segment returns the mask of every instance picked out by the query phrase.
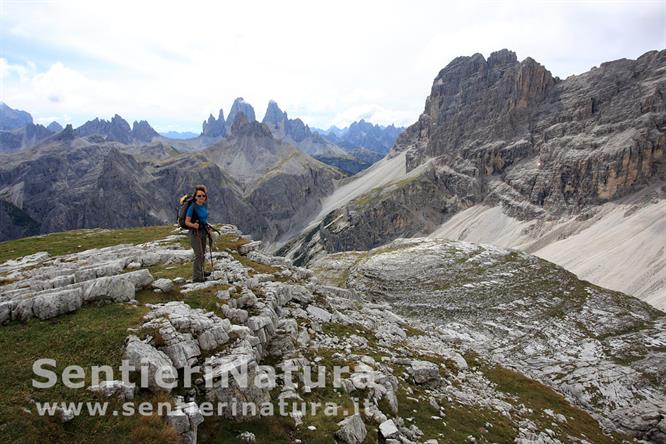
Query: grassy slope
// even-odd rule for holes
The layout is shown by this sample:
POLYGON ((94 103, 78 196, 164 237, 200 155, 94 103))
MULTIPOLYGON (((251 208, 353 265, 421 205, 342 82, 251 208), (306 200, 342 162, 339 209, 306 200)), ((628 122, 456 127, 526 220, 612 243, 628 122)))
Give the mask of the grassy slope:
POLYGON ((113 230, 105 229, 86 229, 69 231, 19 239, 0 243, 0 262, 21 257, 42 251, 48 251, 52 256, 74 253, 93 248, 100 248, 123 243, 137 244, 163 238, 174 230, 174 225, 163 225, 161 226, 143 227, 113 230))

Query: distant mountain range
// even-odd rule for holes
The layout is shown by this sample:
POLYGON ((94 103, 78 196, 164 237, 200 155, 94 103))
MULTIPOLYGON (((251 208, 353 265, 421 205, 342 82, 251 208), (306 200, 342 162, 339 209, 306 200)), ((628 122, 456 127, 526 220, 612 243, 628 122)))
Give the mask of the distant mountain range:
POLYGON ((334 181, 343 177, 341 171, 320 162, 287 143, 274 138, 266 125, 246 118, 244 111, 237 113, 226 137, 202 150, 184 153, 163 142, 146 122, 135 122, 132 128, 118 115, 109 121, 96 119, 76 129, 69 125, 59 133, 52 134, 35 146, 0 155, 0 215, 4 223, 0 227, 0 241, 34 234, 88 227, 126 227, 169 223, 175 220, 176 199, 181 195, 192 190, 195 184, 204 182, 209 188, 211 219, 235 224, 259 238, 269 241, 283 234, 293 224, 318 211, 321 197, 334 189, 334 181))
POLYGON ((0 214, 5 222, 0 229, 0 241, 35 234, 86 227, 121 227, 172 222, 176 197, 191 190, 196 182, 209 185, 211 216, 237 225, 257 237, 269 241, 277 239, 320 209, 322 196, 332 192, 336 181, 368 167, 384 155, 362 147, 341 147, 314 132, 300 119, 291 119, 273 100, 269 103, 263 122, 258 122, 253 107, 239 97, 234 102, 226 119, 222 109, 203 122, 201 134, 166 133, 162 136, 145 120, 130 123, 116 114, 110 120, 95 118, 76 128, 53 122, 46 127, 34 123, 31 114, 2 105, 0 112, 0 214))
MULTIPOLYGON (((366 169, 385 155, 403 129, 392 126, 382 127, 363 121, 355 122, 348 128, 338 131, 332 130, 323 137, 320 130, 312 130, 300 119, 290 119, 274 101, 270 101, 263 120, 275 137, 299 148, 305 153, 350 175, 366 169)), ((110 120, 95 118, 74 129, 77 136, 94 138, 96 142, 107 141, 128 144, 138 144, 158 141, 171 145, 182 153, 202 150, 230 136, 233 123, 238 115, 243 114, 249 122, 256 121, 255 109, 240 96, 232 104, 229 115, 225 120, 224 112, 221 108, 216 119, 212 114, 202 123, 202 131, 199 135, 191 132, 172 132, 158 133, 145 121, 134 122, 132 126, 117 114, 110 120)), ((63 130, 59 123, 53 122, 46 127, 34 123, 31 115, 27 112, 13 109, 3 103, 0 110, 0 152, 9 152, 32 147, 63 130)))
POLYGON ((182 132, 174 131, 167 131, 169 132, 164 132, 158 133, 162 136, 168 138, 177 139, 181 139, 183 140, 196 138, 198 135, 197 133, 186 131, 182 132))
POLYGON ((385 155, 393 146, 399 135, 403 132, 405 128, 392 125, 384 126, 373 124, 361 119, 360 121, 354 122, 348 127, 342 129, 332 126, 327 130, 313 129, 327 140, 346 149, 365 148, 380 154, 385 155))

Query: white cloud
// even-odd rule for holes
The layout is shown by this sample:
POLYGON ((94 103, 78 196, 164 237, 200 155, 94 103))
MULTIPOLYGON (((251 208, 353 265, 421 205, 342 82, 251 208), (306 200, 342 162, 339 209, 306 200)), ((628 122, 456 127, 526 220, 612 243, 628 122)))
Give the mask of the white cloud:
POLYGON ((60 0, 56 2, 6 2, 0 21, 0 36, 25 58, 19 61, 0 53, 1 100, 31 112, 37 120, 50 116, 68 116, 76 125, 95 116, 108 117, 117 112, 129 120, 147 119, 159 129, 199 130, 202 120, 222 107, 227 115, 234 97, 241 96, 254 105, 261 118, 269 99, 274 99, 293 117, 300 117, 312 126, 346 125, 364 115, 381 123, 410 124, 417 119, 436 73, 456 56, 491 52, 505 47, 516 51, 520 59, 531 56, 561 77, 586 70, 602 62, 622 57, 634 58, 648 50, 666 47, 666 13, 663 2, 481 2, 397 1, 385 2, 344 0, 334 3, 297 1, 287 2, 137 2, 126 0, 111 3, 60 0))

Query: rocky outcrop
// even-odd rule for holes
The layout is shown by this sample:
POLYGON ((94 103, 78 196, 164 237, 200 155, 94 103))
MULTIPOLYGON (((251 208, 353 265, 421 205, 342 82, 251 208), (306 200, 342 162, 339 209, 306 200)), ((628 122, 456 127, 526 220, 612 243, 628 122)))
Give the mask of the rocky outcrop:
POLYGON ((99 136, 105 141, 119 142, 124 144, 143 143, 151 142, 153 138, 160 136, 145 120, 134 122, 131 129, 129 123, 117 114, 109 121, 97 118, 87 122, 75 130, 76 135, 80 137, 99 136))
POLYGON ((364 442, 367 432, 365 425, 360 415, 356 414, 347 418, 339 423, 337 424, 342 427, 336 432, 335 436, 343 442, 347 444, 360 444, 364 442))
POLYGON ((63 130, 63 127, 56 121, 54 121, 50 123, 46 128, 53 133, 57 133, 63 130))
POLYGON ((151 142, 154 137, 159 137, 159 133, 152 128, 147 121, 143 120, 138 122, 136 121, 133 122, 132 131, 132 137, 135 142, 142 142, 146 143, 151 142))
POLYGON ((0 152, 9 152, 31 147, 36 145, 54 134, 53 132, 40 124, 34 124, 31 122, 22 127, 0 132, 0 152))
POLYGON ((82 137, 93 136, 97 135, 103 137, 103 140, 119 142, 125 144, 130 144, 132 141, 132 131, 128 122, 116 113, 110 121, 102 119, 96 118, 85 123, 75 130, 77 136, 82 137))
POLYGON ((153 347, 135 336, 129 336, 127 341, 123 355, 123 359, 135 369, 144 368, 147 374, 148 387, 155 391, 170 391, 164 388, 168 385, 159 381, 157 374, 159 373, 162 382, 170 383, 177 380, 177 374, 170 359, 165 353, 158 351, 153 347))
POLYGON ((171 426, 179 433, 183 444, 197 444, 197 430, 199 425, 205 421, 201 411, 195 402, 184 403, 182 397, 177 397, 176 406, 175 410, 171 411, 166 418, 166 422, 171 426))
POLYGON ((256 121, 255 113, 253 107, 248 103, 241 97, 237 97, 233 103, 226 121, 226 130, 227 134, 232 133, 232 127, 236 119, 239 114, 244 114, 245 118, 250 122, 256 121))
POLYGON ((211 137, 222 137, 226 136, 227 132, 226 124, 224 116, 223 109, 219 109, 219 114, 217 120, 211 113, 207 121, 204 121, 202 125, 202 131, 201 135, 211 137))
POLYGON ((158 241, 139 247, 123 245, 82 252, 59 258, 52 258, 46 253, 39 253, 24 258, 20 261, 10 261, 0 265, 0 270, 9 282, 1 287, 2 293, 0 300, 0 324, 15 320, 26 321, 32 318, 48 319, 77 310, 84 304, 106 302, 128 302, 134 300, 135 292, 151 285, 153 278, 147 269, 136 270, 134 265, 149 266, 164 263, 175 263, 191 260, 192 255, 190 251, 168 248, 158 241))
POLYGON ((15 109, 13 109, 3 102, 0 102, 0 131, 19 129, 33 123, 33 118, 28 112, 15 109))

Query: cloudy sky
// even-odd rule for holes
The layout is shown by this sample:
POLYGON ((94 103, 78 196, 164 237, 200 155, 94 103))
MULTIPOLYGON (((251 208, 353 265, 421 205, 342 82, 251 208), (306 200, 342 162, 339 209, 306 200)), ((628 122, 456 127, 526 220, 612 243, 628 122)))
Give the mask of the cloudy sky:
POLYGON ((649 50, 666 48, 666 1, 503 1, 453 2, 412 0, 402 1, 215 1, 130 1, 0 0, 0 101, 32 113, 37 122, 46 124, 53 120, 77 126, 94 117, 110 118, 116 112, 130 121, 146 118, 158 131, 200 131, 203 119, 223 108, 226 115, 235 97, 242 96, 254 106, 260 119, 271 98, 290 114, 315 127, 344 126, 361 118, 382 124, 410 125, 417 119, 436 73, 455 57, 480 52, 485 56, 504 47, 515 51, 520 59, 531 56, 561 78, 580 73, 609 60, 637 57, 649 50))

